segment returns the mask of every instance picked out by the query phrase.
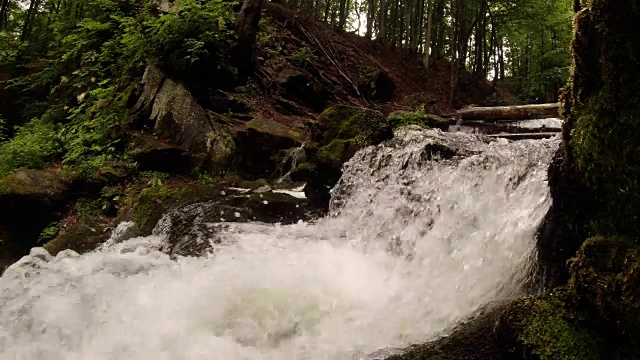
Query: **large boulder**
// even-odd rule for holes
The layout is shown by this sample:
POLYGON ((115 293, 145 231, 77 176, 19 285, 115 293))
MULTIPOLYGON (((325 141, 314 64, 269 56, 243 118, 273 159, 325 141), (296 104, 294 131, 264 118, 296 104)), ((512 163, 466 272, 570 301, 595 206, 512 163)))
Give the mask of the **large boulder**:
POLYGON ((151 64, 146 70, 143 79, 144 88, 138 102, 134 108, 143 120, 148 119, 153 125, 154 130, 160 139, 170 142, 189 154, 192 159, 192 167, 213 170, 226 169, 232 162, 235 149, 230 131, 224 124, 220 116, 204 109, 194 96, 184 85, 165 76, 163 72, 151 64))
POLYGON ((22 256, 27 254, 30 248, 36 245, 40 233, 49 223, 60 218, 71 196, 71 186, 70 181, 55 172, 44 170, 19 170, 12 174, 0 179, 0 253, 2 257, 0 267, 8 265, 22 256))
POLYGON ((308 71, 292 66, 285 66, 279 73, 276 79, 279 86, 284 92, 284 96, 290 99, 299 101, 305 104, 315 111, 321 111, 325 107, 328 97, 328 93, 320 82, 315 79, 308 71))
POLYGON ((366 68, 361 70, 358 85, 359 90, 367 99, 377 102, 386 102, 391 100, 395 94, 396 86, 388 73, 382 70, 377 70, 366 68))
POLYGON ((309 199, 319 206, 327 206, 330 198, 329 191, 340 178, 342 165, 352 157, 358 150, 391 138, 393 134, 391 126, 383 114, 377 111, 365 108, 338 105, 326 109, 318 118, 316 124, 312 127, 311 138, 313 142, 305 146, 305 153, 307 161, 299 165, 291 175, 293 181, 306 181, 305 193, 309 199))
POLYGON ((240 156, 240 169, 250 177, 254 178, 269 177, 273 175, 282 159, 281 150, 287 149, 300 146, 304 140, 304 136, 300 133, 284 125, 269 119, 259 118, 255 118, 245 124, 241 130, 236 133, 235 138, 240 156))
POLYGON ((191 160, 189 154, 181 148, 168 142, 159 140, 149 134, 133 133, 131 135, 127 150, 127 154, 138 163, 140 170, 150 170, 166 172, 183 172, 187 170, 191 167, 191 160))

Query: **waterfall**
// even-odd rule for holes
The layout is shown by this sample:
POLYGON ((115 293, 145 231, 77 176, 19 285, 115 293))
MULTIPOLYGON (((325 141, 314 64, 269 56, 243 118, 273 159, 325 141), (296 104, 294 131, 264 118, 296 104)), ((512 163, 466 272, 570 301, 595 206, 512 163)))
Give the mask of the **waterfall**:
MULTIPOLYGON (((391 141, 361 150, 344 166, 344 175, 332 191, 331 214, 317 220, 289 225, 257 223, 230 223, 220 228, 214 250, 201 256, 172 258, 163 252, 163 234, 120 240, 117 235, 96 251, 81 255, 67 250, 53 257, 39 247, 7 270, 0 280, 0 354, 2 359, 84 360, 89 359, 360 359, 383 348, 397 348, 439 337, 485 305, 519 295, 532 270, 535 257, 535 230, 551 203, 545 172, 559 139, 508 142, 471 134, 451 133, 409 127, 400 129, 391 141)), ((122 224, 118 234, 126 233, 126 224, 122 224)))

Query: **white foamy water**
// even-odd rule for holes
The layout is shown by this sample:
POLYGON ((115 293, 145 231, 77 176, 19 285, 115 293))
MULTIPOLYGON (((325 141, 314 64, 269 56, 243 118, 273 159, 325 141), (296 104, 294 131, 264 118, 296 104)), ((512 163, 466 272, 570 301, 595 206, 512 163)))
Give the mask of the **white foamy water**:
POLYGON ((402 346, 435 338, 487 303, 517 295, 527 277, 534 257, 534 231, 550 205, 545 172, 557 140, 484 143, 471 134, 445 134, 408 128, 386 145, 360 151, 346 166, 345 174, 333 192, 332 215, 314 222, 283 226, 253 223, 229 225, 213 255, 172 259, 158 250, 164 238, 156 236, 111 242, 97 251, 82 255, 66 251, 53 258, 40 248, 6 271, 0 282, 0 358, 25 360, 200 359, 360 359, 379 349, 402 346), (428 160, 438 153, 449 159, 428 160))

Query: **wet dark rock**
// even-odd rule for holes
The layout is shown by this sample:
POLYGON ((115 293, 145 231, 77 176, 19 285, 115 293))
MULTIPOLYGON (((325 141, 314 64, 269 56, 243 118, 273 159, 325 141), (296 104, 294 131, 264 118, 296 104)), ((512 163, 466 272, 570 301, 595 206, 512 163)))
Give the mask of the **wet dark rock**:
POLYGON ((217 235, 221 227, 227 226, 223 223, 256 221, 260 222, 289 224, 315 216, 316 212, 311 211, 306 200, 297 198, 288 194, 268 191, 260 193, 245 193, 215 186, 193 185, 178 185, 145 189, 140 195, 138 202, 134 205, 132 213, 141 235, 148 235, 156 228, 167 237, 166 251, 173 255, 197 256, 210 250, 212 244, 220 240, 217 235))
POLYGON ((244 180, 237 183, 237 187, 244 189, 254 190, 265 186, 269 186, 268 180, 264 179, 257 179, 259 180, 252 181, 248 180, 244 180))
POLYGON ((310 73, 303 69, 291 66, 287 66, 280 71, 276 79, 279 86, 284 92, 285 97, 292 100, 297 100, 305 104, 315 111, 321 111, 325 107, 328 97, 328 93, 320 82, 316 80, 310 73))
POLYGON ((246 174, 254 178, 269 177, 273 175, 277 168, 281 160, 281 155, 280 151, 295 147, 299 147, 304 139, 303 135, 284 125, 268 119, 256 118, 246 123, 242 129, 236 133, 235 138, 241 160, 240 165, 241 170, 246 174))
POLYGON ((191 160, 189 154, 181 148, 168 142, 159 140, 150 135, 138 133, 133 133, 128 145, 127 154, 138 163, 140 170, 150 170, 166 172, 186 172, 191 166, 191 160))
POLYGON ((55 255, 61 251, 69 249, 79 253, 83 253, 94 250, 101 244, 108 240, 111 234, 110 224, 106 218, 100 217, 93 217, 89 218, 83 218, 77 223, 62 231, 57 237, 42 246, 51 254, 55 255))
POLYGON ((360 73, 360 78, 358 82, 358 90, 368 99, 377 102, 386 102, 391 100, 395 94, 396 86, 395 84, 388 74, 388 73, 382 70, 364 69, 360 73))

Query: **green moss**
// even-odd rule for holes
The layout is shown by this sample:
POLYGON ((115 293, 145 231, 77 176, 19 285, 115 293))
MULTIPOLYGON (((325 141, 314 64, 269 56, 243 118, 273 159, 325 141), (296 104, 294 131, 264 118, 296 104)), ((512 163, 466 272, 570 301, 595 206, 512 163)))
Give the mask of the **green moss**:
POLYGON ((287 138, 293 139, 298 142, 304 142, 304 136, 298 132, 293 130, 286 126, 271 120, 264 119, 260 118, 256 118, 244 124, 246 128, 255 130, 259 132, 268 133, 278 137, 287 138))
POLYGON ((41 233, 38 239, 39 244, 40 243, 44 243, 52 239, 58 234, 59 230, 59 222, 55 221, 51 223, 41 232, 41 233))
POLYGON ((312 139, 320 143, 320 145, 325 145, 336 139, 353 139, 355 144, 359 146, 364 146, 379 142, 389 138, 392 136, 391 128, 388 123, 386 118, 379 112, 371 109, 338 105, 326 109, 318 118, 318 123, 312 131, 312 139))
POLYGON ((450 124, 447 120, 437 115, 427 114, 420 110, 407 112, 403 111, 399 112, 395 112, 389 115, 388 121, 392 128, 396 128, 411 125, 417 125, 424 128, 439 128, 443 130, 446 130, 450 124))
POLYGON ((153 229, 164 213, 174 207, 191 203, 211 200, 221 195, 221 190, 218 186, 204 185, 176 185, 170 186, 162 185, 164 186, 153 187, 142 190, 138 199, 132 209, 132 214, 135 222, 142 234, 150 234, 153 229))
POLYGON ((575 257, 570 263, 571 278, 570 283, 580 306, 584 307, 587 312, 614 325, 622 333, 640 335, 640 249, 636 241, 623 237, 610 237, 596 236, 585 241, 575 257))
POLYGON ((496 331, 507 353, 513 354, 515 358, 549 360, 579 359, 584 360, 595 359, 601 359, 600 346, 599 342, 592 332, 580 322, 580 316, 567 306, 566 293, 562 291, 544 297, 528 297, 515 300, 507 307, 501 316, 496 327, 496 331))
POLYGON ((323 164, 327 164, 336 169, 340 169, 343 163, 349 160, 355 153, 359 149, 354 145, 352 140, 335 139, 327 145, 320 147, 317 153, 317 161, 323 164))

